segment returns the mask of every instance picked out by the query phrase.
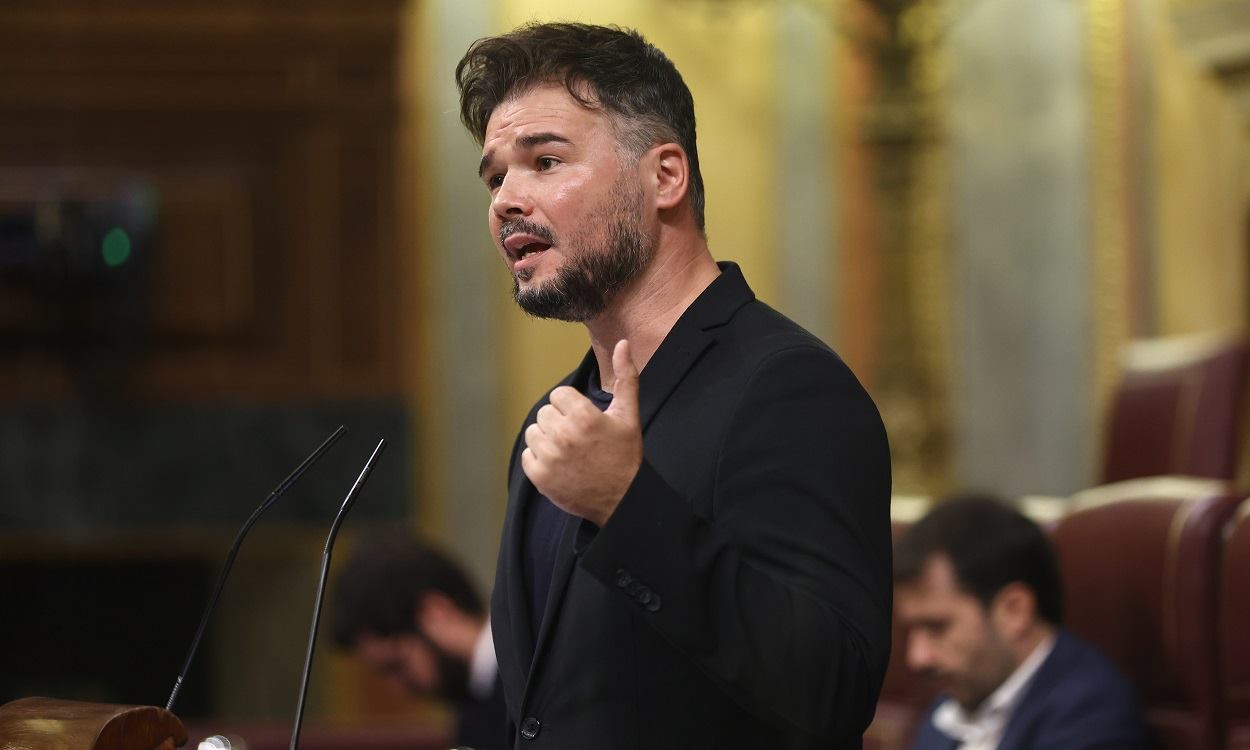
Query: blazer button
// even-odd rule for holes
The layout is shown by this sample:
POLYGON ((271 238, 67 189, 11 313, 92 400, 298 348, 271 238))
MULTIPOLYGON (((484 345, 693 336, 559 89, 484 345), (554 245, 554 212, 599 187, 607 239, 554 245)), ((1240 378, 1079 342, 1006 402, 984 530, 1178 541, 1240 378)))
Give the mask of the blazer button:
POLYGON ((644 607, 649 611, 653 613, 658 612, 661 608, 661 597, 657 594, 653 594, 647 602, 643 602, 644 607))
POLYGON ((541 724, 539 720, 533 717, 528 717, 523 720, 520 732, 521 737, 526 740, 534 740, 538 735, 541 729, 541 724))
POLYGON ((632 576, 622 568, 616 572, 616 585, 623 589, 629 586, 634 580, 632 576))

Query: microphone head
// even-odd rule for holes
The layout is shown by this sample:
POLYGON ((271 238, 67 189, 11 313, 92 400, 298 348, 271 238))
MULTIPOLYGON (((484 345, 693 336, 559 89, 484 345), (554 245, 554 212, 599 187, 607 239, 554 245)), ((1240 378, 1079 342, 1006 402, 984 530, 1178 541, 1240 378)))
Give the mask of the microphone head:
POLYGON ((224 736, 219 735, 215 735, 205 739, 199 743, 197 750, 232 750, 232 745, 229 739, 224 736))

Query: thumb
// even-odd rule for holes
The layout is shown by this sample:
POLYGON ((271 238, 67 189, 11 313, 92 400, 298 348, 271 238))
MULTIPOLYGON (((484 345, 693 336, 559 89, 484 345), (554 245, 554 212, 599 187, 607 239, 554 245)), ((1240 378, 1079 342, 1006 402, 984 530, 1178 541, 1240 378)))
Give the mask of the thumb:
POLYGON ((605 413, 637 421, 638 415, 639 373, 632 360, 628 340, 622 339, 616 344, 613 354, 613 367, 615 378, 613 389, 613 399, 605 413))

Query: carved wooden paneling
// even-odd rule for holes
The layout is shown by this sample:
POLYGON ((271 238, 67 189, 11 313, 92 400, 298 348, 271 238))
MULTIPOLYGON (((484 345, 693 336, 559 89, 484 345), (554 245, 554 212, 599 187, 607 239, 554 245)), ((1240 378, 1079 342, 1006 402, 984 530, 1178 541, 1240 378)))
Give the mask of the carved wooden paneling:
POLYGON ((258 310, 251 190, 245 173, 204 171, 183 175, 170 175, 160 180, 160 213, 163 224, 153 243, 162 251, 156 254, 153 276, 160 281, 153 288, 153 320, 158 324, 156 335, 171 339, 224 339, 256 327, 258 310))
MULTIPOLYGON (((121 301, 110 298, 58 328, 65 335, 42 337, 49 300, 0 307, 0 399, 63 398, 92 387, 161 399, 226 395, 262 398, 395 395, 400 390, 399 276, 393 158, 398 108, 396 81, 398 0, 341 2, 116 2, 5 3, 0 12, 0 208, 12 215, 24 202, 107 199, 137 184, 150 193, 153 207, 150 238, 135 250, 137 284, 124 303, 142 313, 122 339, 75 351, 71 343, 87 318, 114 318, 121 301), (113 373, 101 379, 82 375, 98 369, 113 373)), ((14 260, 0 260, 0 297, 39 296, 14 260)))

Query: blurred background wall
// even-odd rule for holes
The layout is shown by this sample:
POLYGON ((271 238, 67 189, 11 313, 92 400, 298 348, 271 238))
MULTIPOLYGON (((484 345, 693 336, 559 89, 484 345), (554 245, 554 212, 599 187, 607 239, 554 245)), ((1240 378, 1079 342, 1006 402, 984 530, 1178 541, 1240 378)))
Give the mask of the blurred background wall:
MULTIPOLYGON (((890 428, 897 494, 934 494, 971 484, 1009 494, 1069 494, 1096 482, 1103 418, 1125 344, 1133 338, 1244 330, 1247 322, 1247 93, 1250 87, 1250 11, 1242 0, 639 0, 603 6, 552 0, 21 1, 0 6, 0 604, 0 701, 27 694, 163 704, 229 540, 256 503, 337 424, 351 433, 262 523, 248 542, 182 701, 183 715, 282 721, 293 709, 320 547, 333 512, 377 437, 392 443, 347 529, 405 523, 450 546, 489 587, 504 501, 503 472, 517 424, 541 392, 576 364, 587 343, 580 327, 527 319, 516 311, 484 222, 488 199, 473 170, 481 151, 460 126, 452 70, 471 40, 532 20, 577 20, 634 26, 673 58, 695 95, 713 254, 740 262, 758 295, 834 345, 873 393, 890 428)), ((346 723, 414 709, 326 648, 313 680, 314 720, 346 723)))

